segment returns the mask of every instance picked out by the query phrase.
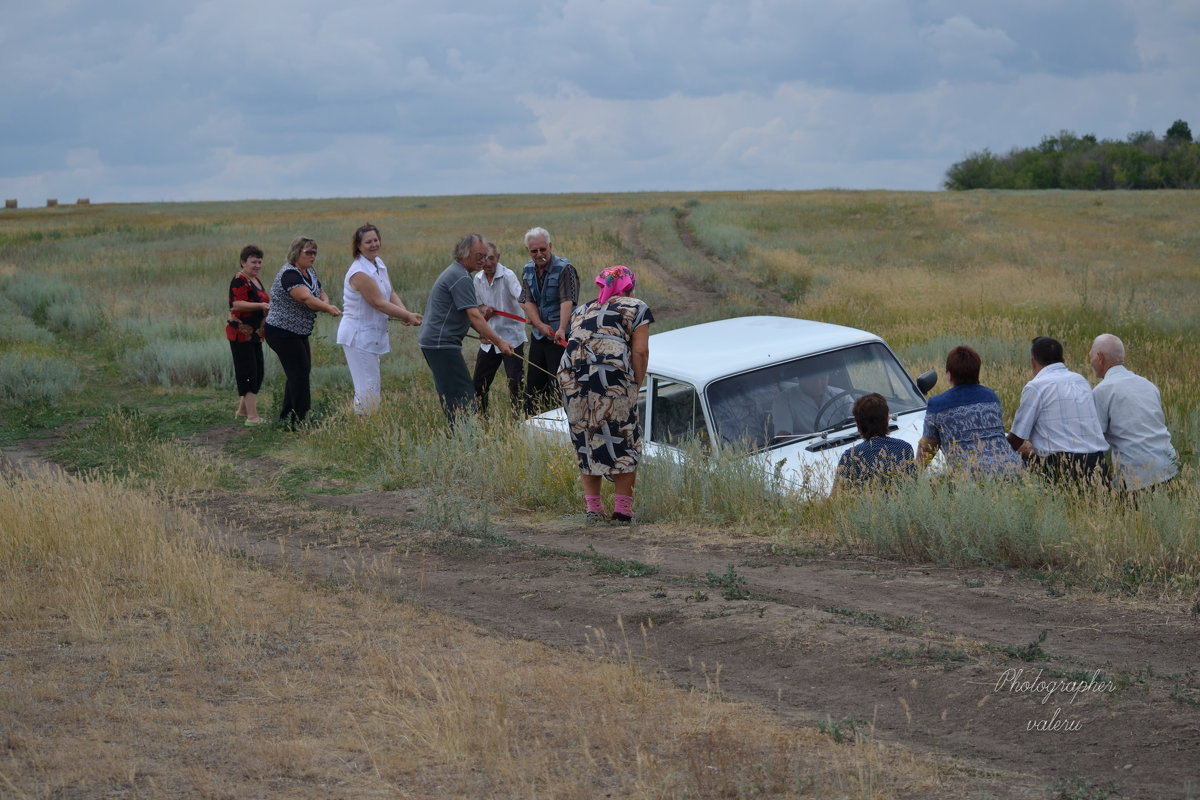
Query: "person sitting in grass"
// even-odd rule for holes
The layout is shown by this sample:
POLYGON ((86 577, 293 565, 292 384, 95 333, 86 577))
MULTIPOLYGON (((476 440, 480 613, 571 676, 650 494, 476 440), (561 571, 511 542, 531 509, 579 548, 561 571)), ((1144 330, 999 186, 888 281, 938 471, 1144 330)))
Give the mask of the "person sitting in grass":
POLYGON ((889 410, 886 398, 877 393, 870 393, 859 398, 854 404, 852 411, 862 441, 842 454, 836 470, 834 492, 849 488, 860 488, 875 484, 891 490, 900 480, 914 478, 916 473, 913 447, 905 441, 888 436, 889 410))
POLYGON ((979 382, 981 358, 972 347, 961 345, 950 350, 946 359, 945 368, 951 388, 929 400, 921 439, 918 446, 918 462, 927 466, 940 448, 943 452, 951 472, 968 475, 977 480, 992 477, 1014 477, 1021 473, 1022 466, 1020 458, 1007 442, 1000 401, 994 391, 979 382))
POLYGON ((1093 388, 1093 398, 1104 437, 1110 446, 1113 467, 1112 478, 1115 487, 1133 492, 1160 486, 1174 480, 1178 473, 1178 460, 1165 419, 1160 392, 1152 382, 1128 370, 1124 365, 1126 352, 1123 342, 1115 335, 1104 333, 1095 338, 1088 359, 1100 383, 1093 388))
POLYGON ((1108 471, 1105 455, 1110 447, 1104 437, 1090 385, 1083 376, 1065 368, 1062 342, 1050 337, 1040 336, 1033 340, 1030 351, 1031 380, 1025 386, 1007 438, 1011 446, 1052 484, 1097 478, 1101 482, 1107 481, 1108 471))

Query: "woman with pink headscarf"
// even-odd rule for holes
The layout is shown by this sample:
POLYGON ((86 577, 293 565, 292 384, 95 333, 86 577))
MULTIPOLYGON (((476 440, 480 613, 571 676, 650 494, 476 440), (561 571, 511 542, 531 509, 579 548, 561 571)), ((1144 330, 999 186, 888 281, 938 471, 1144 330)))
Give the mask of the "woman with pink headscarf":
POLYGON ((636 277, 627 267, 620 265, 603 270, 595 282, 601 287, 598 299, 577 307, 570 318, 566 346, 557 375, 579 464, 588 520, 608 520, 601 497, 601 477, 609 477, 616 484, 612 520, 627 523, 633 521, 633 491, 641 449, 642 432, 637 405, 638 391, 644 379, 648 362, 649 324, 655 319, 645 302, 631 297, 636 277))

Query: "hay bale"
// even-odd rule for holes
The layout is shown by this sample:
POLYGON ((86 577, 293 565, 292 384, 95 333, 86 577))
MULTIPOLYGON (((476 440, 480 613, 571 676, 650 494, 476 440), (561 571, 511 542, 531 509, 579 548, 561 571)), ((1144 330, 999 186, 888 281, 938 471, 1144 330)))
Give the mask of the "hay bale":
POLYGON ((5 199, 5 208, 10 208, 14 209, 18 207, 18 203, 17 199, 5 199))
POLYGON ((82 206, 86 205, 90 205, 90 198, 77 198, 76 205, 82 206))
POLYGON ((57 207, 58 203, 57 199, 51 198, 52 199, 47 199, 46 203, 46 207, 57 207))

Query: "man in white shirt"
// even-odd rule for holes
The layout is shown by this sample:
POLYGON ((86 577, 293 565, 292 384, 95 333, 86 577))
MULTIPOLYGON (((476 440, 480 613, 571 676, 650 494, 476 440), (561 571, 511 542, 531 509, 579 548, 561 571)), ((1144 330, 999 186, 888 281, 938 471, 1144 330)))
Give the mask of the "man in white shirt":
POLYGON ((1025 457, 1038 463, 1046 476, 1056 481, 1068 478, 1086 478, 1097 472, 1103 478, 1107 477, 1107 466, 1104 456, 1108 449, 1096 411, 1090 385, 1082 375, 1066 370, 1061 342, 1049 337, 1038 337, 1031 342, 1030 361, 1033 377, 1024 387, 1008 438, 1011 446, 1025 457))
POLYGON ((523 310, 518 301, 521 291, 520 282, 515 273, 499 262, 499 248, 489 240, 483 269, 474 275, 475 290, 481 313, 499 336, 513 346, 514 355, 502 355, 494 345, 485 343, 480 344, 474 369, 473 382, 481 413, 487 413, 490 386, 502 363, 506 373, 513 410, 520 411, 523 382, 522 370, 524 345, 527 340, 523 310))
POLYGON ((1131 372, 1124 366, 1125 348, 1119 337, 1105 333, 1095 338, 1088 358, 1094 373, 1102 381, 1093 389, 1093 397, 1104 438, 1111 447, 1115 471, 1113 484, 1131 491, 1148 488, 1171 480, 1178 473, 1177 458, 1166 424, 1159 391, 1152 382, 1131 372))

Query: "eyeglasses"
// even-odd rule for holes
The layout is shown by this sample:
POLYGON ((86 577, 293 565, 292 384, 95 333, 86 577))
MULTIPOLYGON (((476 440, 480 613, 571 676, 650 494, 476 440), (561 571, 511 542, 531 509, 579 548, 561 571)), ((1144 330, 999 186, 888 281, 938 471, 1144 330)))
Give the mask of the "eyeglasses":
POLYGON ((531 248, 527 251, 532 254, 544 253, 549 252, 549 248, 531 248))

